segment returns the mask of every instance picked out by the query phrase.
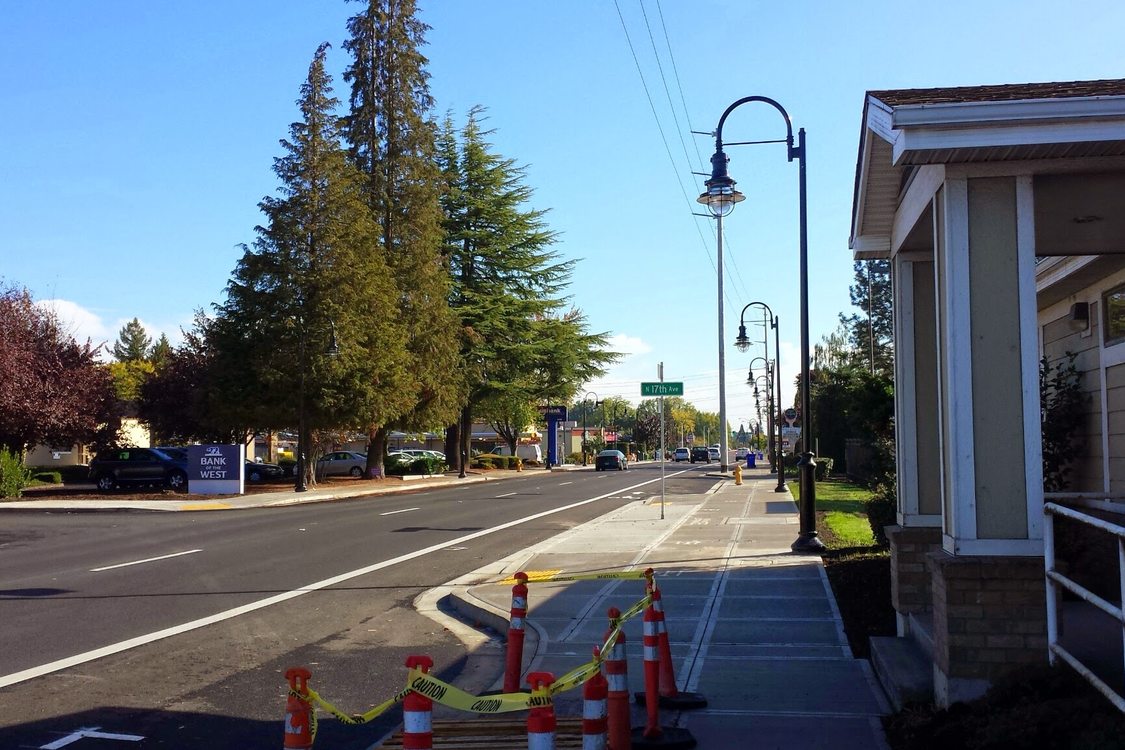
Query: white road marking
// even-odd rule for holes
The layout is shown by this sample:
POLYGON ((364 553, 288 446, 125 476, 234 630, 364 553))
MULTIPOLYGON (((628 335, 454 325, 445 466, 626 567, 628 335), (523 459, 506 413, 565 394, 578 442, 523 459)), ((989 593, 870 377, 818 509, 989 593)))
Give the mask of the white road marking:
POLYGON ((517 492, 511 492, 507 493, 496 495, 496 498, 501 498, 511 496, 518 494, 517 492))
MULTIPOLYGON (((81 664, 188 632, 287 601, 381 570, 466 542, 611 497, 613 492, 600 495, 521 518, 423 548, 392 559, 386 560, 315 582, 311 584, 191 621, 44 664, 0 677, 0 688, 5 687, 66 669, 81 664)), ((659 482, 658 477, 623 489, 628 490, 659 482)))
POLYGON ((563 482, 558 485, 559 487, 564 486, 575 483, 572 481, 566 481, 568 482, 563 482))
POLYGON ((378 514, 381 516, 386 516, 401 513, 419 510, 421 509, 417 507, 412 507, 414 508, 409 508, 392 511, 385 512, 378 514))
POLYGON ((202 552, 200 548, 191 550, 155 557, 112 565, 91 569, 90 572, 100 572, 113 569, 135 565, 162 560, 195 553, 202 552))
POLYGON ((65 737, 59 739, 46 745, 40 746, 40 750, 57 750, 85 738, 96 739, 127 741, 137 742, 143 740, 143 736, 123 734, 107 733, 97 731, 97 727, 82 728, 65 737))

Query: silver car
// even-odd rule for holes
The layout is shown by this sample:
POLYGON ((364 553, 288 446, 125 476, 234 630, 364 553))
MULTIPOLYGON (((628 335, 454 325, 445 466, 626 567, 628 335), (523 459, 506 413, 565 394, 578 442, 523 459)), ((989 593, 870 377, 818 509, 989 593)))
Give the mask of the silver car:
POLYGON ((347 475, 359 478, 363 476, 366 468, 367 458, 365 454, 348 451, 334 451, 323 456, 317 461, 316 472, 318 476, 347 475))

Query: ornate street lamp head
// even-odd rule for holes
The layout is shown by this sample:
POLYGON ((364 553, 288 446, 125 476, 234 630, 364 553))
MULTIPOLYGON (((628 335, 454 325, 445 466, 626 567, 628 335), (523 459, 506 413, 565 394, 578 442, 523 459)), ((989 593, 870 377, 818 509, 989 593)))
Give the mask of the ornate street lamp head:
POLYGON ((747 335, 745 324, 740 324, 738 336, 735 341, 735 346, 738 351, 745 352, 750 348, 750 342, 747 335))
POLYGON ((737 203, 744 200, 745 196, 735 188, 736 182, 728 175, 726 166, 729 159, 723 151, 717 151, 711 158, 713 170, 711 178, 705 182, 706 191, 697 198, 697 202, 706 205, 711 214, 716 217, 724 217, 730 214, 737 203))

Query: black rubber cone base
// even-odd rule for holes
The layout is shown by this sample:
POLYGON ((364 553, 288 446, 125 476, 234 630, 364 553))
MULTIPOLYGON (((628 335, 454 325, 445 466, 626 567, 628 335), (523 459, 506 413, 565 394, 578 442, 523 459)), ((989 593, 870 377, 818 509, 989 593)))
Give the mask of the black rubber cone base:
MULTIPOLYGON (((680 691, 675 697, 660 695, 658 704, 660 708, 672 710, 688 710, 702 708, 708 705, 706 697, 699 693, 680 691)), ((634 698, 637 705, 646 705, 646 694, 642 692, 635 692, 634 698)))
POLYGON ((697 742, 688 729, 679 727, 673 727, 661 726, 661 735, 651 738, 644 737, 645 727, 634 727, 631 732, 631 750, 645 750, 649 749, 678 750, 696 747, 697 742))

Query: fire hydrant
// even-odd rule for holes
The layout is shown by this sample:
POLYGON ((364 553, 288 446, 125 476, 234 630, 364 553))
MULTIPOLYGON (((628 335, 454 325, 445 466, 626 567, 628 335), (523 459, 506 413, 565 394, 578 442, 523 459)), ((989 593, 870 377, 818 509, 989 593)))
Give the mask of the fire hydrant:
POLYGON ((742 470, 740 464, 736 463, 733 469, 733 472, 736 485, 742 485, 742 470))

